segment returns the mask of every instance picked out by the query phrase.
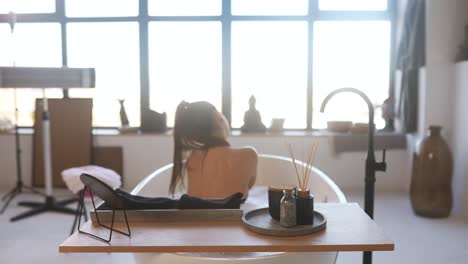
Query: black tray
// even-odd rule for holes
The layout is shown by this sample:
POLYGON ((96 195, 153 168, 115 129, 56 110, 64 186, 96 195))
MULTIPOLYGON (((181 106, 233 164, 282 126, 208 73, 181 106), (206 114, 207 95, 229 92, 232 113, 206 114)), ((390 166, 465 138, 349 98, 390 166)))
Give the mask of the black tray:
POLYGON ((272 219, 269 213, 268 207, 264 208, 257 209, 250 211, 243 216, 242 220, 245 226, 251 231, 261 234, 273 236, 281 236, 285 237, 290 236, 299 236, 306 235, 324 230, 326 227, 326 223, 327 221, 325 216, 319 212, 314 211, 314 223, 311 225, 299 225, 292 227, 281 227, 279 221, 272 219))

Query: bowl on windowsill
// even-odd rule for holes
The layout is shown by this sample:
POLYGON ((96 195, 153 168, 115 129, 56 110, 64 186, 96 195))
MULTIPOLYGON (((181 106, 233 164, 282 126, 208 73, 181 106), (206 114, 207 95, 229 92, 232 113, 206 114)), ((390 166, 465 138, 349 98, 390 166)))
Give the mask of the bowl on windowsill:
POLYGON ((353 124, 351 121, 328 121, 327 124, 327 130, 331 132, 341 133, 345 133, 349 132, 353 124))
POLYGON ((274 118, 271 120, 271 124, 268 130, 269 132, 276 133, 282 132, 284 129, 283 127, 285 119, 283 118, 274 118))
POLYGON ((369 125, 366 123, 355 123, 351 128, 351 133, 356 134, 363 134, 368 132, 369 125))

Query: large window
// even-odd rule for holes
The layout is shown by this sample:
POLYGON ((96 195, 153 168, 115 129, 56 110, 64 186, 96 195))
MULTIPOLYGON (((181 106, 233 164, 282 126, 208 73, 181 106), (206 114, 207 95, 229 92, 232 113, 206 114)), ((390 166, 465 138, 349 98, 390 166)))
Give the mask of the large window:
POLYGON ((231 11, 232 15, 267 16, 297 15, 307 15, 309 2, 308 0, 232 0, 231 11))
POLYGON ((66 0, 65 13, 67 17, 125 17, 138 16, 138 1, 132 0, 66 0))
POLYGON ((256 107, 261 110, 263 122, 267 124, 273 118, 286 118, 285 127, 292 128, 306 128, 307 68, 307 23, 303 21, 235 21, 232 25, 232 127, 242 127, 244 111, 248 109, 248 102, 251 95, 256 97, 256 107))
POLYGON ((96 69, 96 89, 70 89, 70 97, 93 97, 93 123, 98 126, 116 126, 120 123, 119 114, 120 106, 118 100, 123 98, 131 126, 138 126, 140 122, 139 108, 140 102, 139 59, 138 52, 139 46, 138 39, 138 24, 134 22, 104 23, 67 23, 67 43, 68 65, 72 67, 91 67, 96 69))
MULTIPOLYGON (((0 24, 0 66, 15 66, 52 67, 58 67, 62 65, 61 32, 59 23, 22 23, 15 26, 15 34, 11 34, 10 28, 8 24, 0 24)), ((23 126, 32 126, 35 106, 35 99, 42 97, 42 92, 37 89, 18 89, 15 91, 12 89, 0 89, 0 116, 13 120, 15 107, 15 97, 20 110, 18 117, 19 124, 23 126)), ((60 97, 61 93, 59 89, 46 89, 46 95, 51 98, 56 97, 60 97)))
POLYGON ((148 0, 148 11, 150 16, 175 16, 173 17, 182 16, 220 16, 222 13, 222 0, 148 0))
POLYGON ((5 14, 13 11, 18 14, 24 14, 45 13, 54 13, 56 9, 55 4, 55 0, 0 0, 0 14, 5 14))
MULTIPOLYGON (((4 0, 0 5, 0 66, 51 66, 96 67, 96 89, 69 89, 69 97, 90 97, 94 98, 93 119, 94 125, 100 127, 116 127, 120 125, 118 100, 123 98, 131 126, 139 126, 141 109, 150 109, 168 114, 168 125, 172 127, 176 106, 181 101, 209 101, 227 116, 233 128, 242 126, 244 114, 248 107, 249 96, 255 96, 264 123, 268 126, 273 118, 285 118, 285 129, 319 129, 325 127, 327 120, 351 120, 355 122, 366 122, 367 106, 354 94, 343 94, 330 102, 326 115, 319 113, 321 101, 332 90, 343 87, 354 87, 363 90, 375 105, 377 128, 384 127, 384 122, 379 115, 379 106, 388 96, 392 34, 393 0, 98 0, 4 0), (9 11, 16 12, 18 18, 12 34, 9 22, 9 11)), ((21 89, 16 92, 20 112, 19 123, 24 126, 32 126, 34 102, 42 94, 33 90, 21 89)), ((14 90, 2 89, 0 93, 0 116, 13 117, 14 90)), ((46 92, 49 97, 62 97, 61 88, 46 92)))
MULTIPOLYGON (((390 23, 386 21, 319 21, 314 23, 314 43, 313 78, 314 88, 313 105, 319 107, 326 95, 338 87, 354 87, 364 91, 375 105, 382 103, 388 96, 389 79, 390 49, 390 23)), ((326 115, 314 110, 313 126, 318 128, 326 126, 326 120, 344 120, 351 119, 356 122, 368 123, 368 108, 361 98, 352 94, 342 94, 335 97, 327 107, 326 115)), ((380 128, 385 125, 378 107, 376 114, 376 126, 380 128)))
POLYGON ((319 0, 319 10, 343 10, 347 11, 352 10, 358 11, 363 10, 378 10, 382 11, 388 8, 388 0, 319 0))
POLYGON ((178 103, 183 100, 191 102, 203 100, 211 103, 220 109, 221 105, 221 88, 222 84, 221 77, 222 64, 221 55, 221 23, 216 21, 202 22, 151 22, 149 26, 149 37, 150 107, 159 112, 166 112, 169 126, 173 126, 174 116, 174 110, 178 103))

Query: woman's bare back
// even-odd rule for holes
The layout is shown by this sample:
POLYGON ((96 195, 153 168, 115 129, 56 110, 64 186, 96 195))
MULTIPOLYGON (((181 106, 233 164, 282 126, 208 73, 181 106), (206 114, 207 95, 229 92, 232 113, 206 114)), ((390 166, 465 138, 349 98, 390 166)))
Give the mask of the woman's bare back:
POLYGON ((204 151, 193 151, 190 156, 187 162, 188 184, 188 194, 204 198, 223 198, 236 192, 242 192, 246 198, 249 190, 255 184, 257 161, 257 152, 252 148, 239 148, 237 149, 229 147, 214 147, 204 151))

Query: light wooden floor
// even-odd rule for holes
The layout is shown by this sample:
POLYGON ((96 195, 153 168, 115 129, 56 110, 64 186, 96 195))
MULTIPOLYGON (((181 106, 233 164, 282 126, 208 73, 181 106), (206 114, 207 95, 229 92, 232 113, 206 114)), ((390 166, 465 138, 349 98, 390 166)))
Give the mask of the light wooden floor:
MULTIPOLYGON (((374 253, 374 264, 410 263, 443 264, 457 263, 464 264, 468 263, 468 221, 452 217, 447 219, 434 220, 413 216, 407 194, 402 193, 378 193, 375 205, 375 219, 395 242, 396 248, 395 252, 374 253)), ((49 213, 12 223, 8 219, 26 209, 16 206, 17 201, 42 200, 37 196, 25 194, 18 197, 4 215, 0 215, 0 263, 64 263, 68 264, 87 263, 97 263, 101 264, 114 263, 133 263, 132 257, 127 254, 58 254, 58 246, 69 234, 73 217, 68 215, 49 213)), ((340 253, 337 264, 347 264, 362 263, 362 253, 340 253)), ((347 195, 348 201, 361 203, 361 194, 352 193, 347 195)), ((61 191, 61 198, 66 194, 61 191)))
MULTIPOLYGON (((464 264, 468 263, 468 220, 452 217, 445 219, 433 219, 418 217, 413 214, 409 199, 409 195, 404 193, 377 193, 375 204, 375 210, 374 219, 394 241, 395 245, 395 252, 386 252, 374 253, 374 263, 379 264, 411 263, 414 264, 464 264)), ((362 253, 340 253, 337 264, 362 263, 362 253)), ((353 193, 347 196, 348 200, 358 202, 363 206, 363 199, 361 194, 353 193)))

